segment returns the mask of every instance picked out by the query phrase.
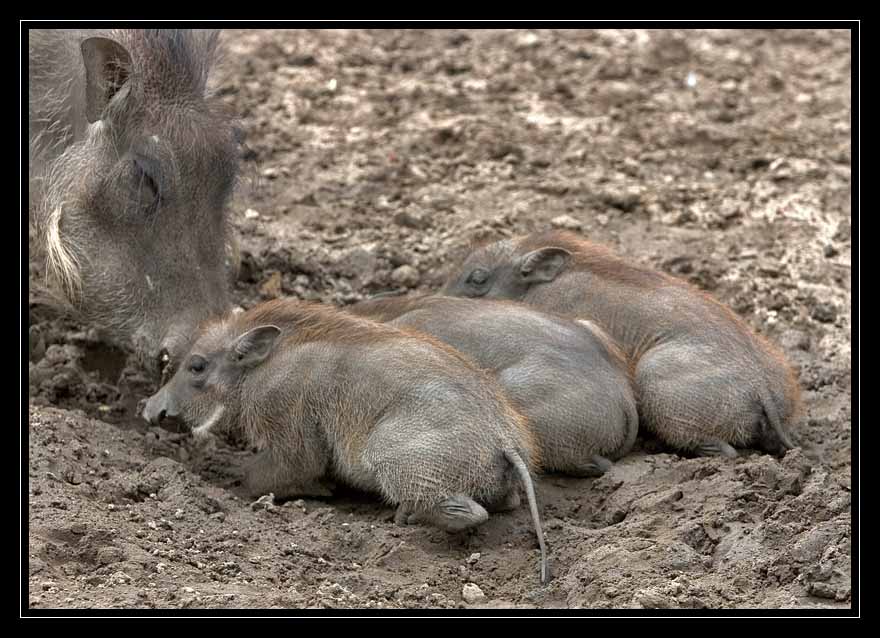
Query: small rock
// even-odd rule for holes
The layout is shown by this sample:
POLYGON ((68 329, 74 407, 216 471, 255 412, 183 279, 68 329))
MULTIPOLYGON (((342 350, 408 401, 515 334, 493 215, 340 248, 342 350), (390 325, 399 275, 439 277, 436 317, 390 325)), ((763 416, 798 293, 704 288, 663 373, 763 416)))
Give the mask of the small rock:
POLYGON ((546 157, 535 157, 530 161, 531 165, 537 168, 546 168, 551 166, 552 162, 550 158, 546 157))
POLYGON ((255 219, 259 218, 260 215, 258 211, 248 208, 244 213, 245 218, 248 219, 255 219))
POLYGON ((850 592, 845 588, 822 582, 810 583, 808 590, 810 594, 817 597, 835 600, 845 600, 850 592))
POLYGON ((112 564, 123 560, 125 556, 121 549, 114 547, 101 547, 97 553, 97 561, 99 564, 106 565, 112 564))
POLYGON ((478 552, 470 555, 470 556, 467 560, 468 565, 469 564, 474 564, 480 559, 481 555, 482 554, 478 552))
POLYGON ((634 601, 644 608, 649 609, 659 609, 670 608, 674 606, 673 602, 669 598, 653 588, 649 588, 638 591, 634 597, 634 601))
POLYGON ((275 509, 274 500, 274 493, 270 493, 262 496, 251 504, 251 509, 255 511, 262 509, 265 510, 270 511, 275 509))
POLYGON ((551 220, 551 225, 556 228, 562 228, 572 230, 580 230, 583 226, 581 222, 569 215, 562 215, 551 220))
POLYGON ((420 281, 420 275, 417 269, 409 265, 402 265, 391 272, 391 280, 398 285, 408 287, 414 287, 418 285, 420 281))
POLYGON ((524 34, 518 38, 517 37, 516 46, 519 48, 529 48, 535 46, 539 43, 539 37, 535 34, 530 32, 524 34))
POLYGON ((304 500, 300 499, 299 499, 292 501, 291 505, 300 509, 305 513, 306 513, 306 508, 304 500))
POLYGON ((814 306, 811 313, 812 318, 823 323, 831 323, 835 321, 837 317, 837 311, 835 307, 829 303, 819 303, 814 306))
POLYGON ((603 193, 602 200, 608 205, 626 212, 631 212, 637 208, 641 202, 641 190, 637 187, 630 187, 619 191, 615 190, 610 190, 603 193))
POLYGON ((468 583, 464 585, 462 592, 462 596, 465 602, 472 604, 485 600, 485 595, 481 589, 474 583, 468 583))
POLYGON ((839 251, 832 244, 828 244, 823 248, 823 253, 826 258, 832 258, 838 255, 839 251))
POLYGON ((428 221, 426 217, 422 215, 411 213, 407 211, 400 211, 394 215, 393 220, 395 224, 406 227, 421 230, 425 229, 428 225, 428 221))
POLYGON ((113 573, 110 577, 111 580, 116 583, 121 585, 130 583, 132 579, 129 575, 122 571, 118 571, 113 573))
POLYGON ((41 588, 44 590, 49 590, 49 589, 57 587, 57 583, 53 581, 43 581, 45 582, 41 583, 41 588))

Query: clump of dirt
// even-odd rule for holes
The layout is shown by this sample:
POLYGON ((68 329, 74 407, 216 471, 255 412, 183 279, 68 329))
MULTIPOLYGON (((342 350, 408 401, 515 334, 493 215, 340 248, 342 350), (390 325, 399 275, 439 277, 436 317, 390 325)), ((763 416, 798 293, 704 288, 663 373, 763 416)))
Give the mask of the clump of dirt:
POLYGON ((474 240, 500 238, 551 227, 569 228, 710 291, 781 347, 798 370, 807 412, 795 435, 804 446, 779 459, 751 452, 736 460, 683 458, 647 439, 600 479, 541 476, 537 487, 556 579, 542 587, 537 578, 538 551, 526 509, 496 516, 472 533, 457 535, 392 523, 392 510, 365 494, 343 491, 328 500, 251 501, 241 489, 240 467, 252 452, 234 440, 193 441, 188 434, 147 426, 137 418, 137 403, 157 388, 129 354, 81 324, 32 299, 29 338, 29 605, 34 608, 65 607, 678 608, 841 607, 851 606, 851 250, 850 37, 848 31, 543 31, 235 31, 225 34, 229 54, 219 92, 244 119, 250 180, 232 210, 244 258, 233 296, 243 307, 281 295, 345 305, 382 290, 433 290, 474 240))

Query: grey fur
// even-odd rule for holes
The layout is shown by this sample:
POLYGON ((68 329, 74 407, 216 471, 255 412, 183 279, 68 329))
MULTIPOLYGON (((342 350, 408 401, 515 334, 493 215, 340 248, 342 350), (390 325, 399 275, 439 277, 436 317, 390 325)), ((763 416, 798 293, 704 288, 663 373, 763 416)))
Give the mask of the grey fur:
POLYGON ((388 321, 393 326, 411 328, 428 334, 450 345, 474 360, 476 364, 494 374, 512 403, 527 419, 535 433, 541 449, 543 469, 581 476, 602 474, 609 465, 602 457, 621 458, 632 448, 638 431, 637 407, 625 360, 608 337, 597 326, 536 310, 520 304, 500 301, 484 301, 435 295, 418 297, 375 298, 349 307, 351 312, 388 321))
POLYGON ((516 299, 538 308, 595 320, 621 344, 635 365, 634 377, 642 423, 671 445, 686 450, 729 455, 729 450, 717 442, 740 447, 756 446, 770 453, 781 453, 795 445, 786 431, 799 414, 799 388, 794 374, 783 355, 721 303, 690 285, 658 271, 622 260, 608 250, 569 233, 553 232, 497 242, 475 250, 444 286, 445 294, 482 298, 516 299), (545 270, 552 273, 544 282, 529 282, 520 269, 525 260, 533 265, 545 253, 552 258, 544 261, 545 270), (479 269, 479 278, 469 275, 479 269), (561 253, 570 257, 559 261, 561 253))
POLYGON ((35 239, 31 254, 46 259, 46 281, 59 299, 116 340, 132 342, 143 357, 151 360, 164 347, 174 358, 185 351, 187 337, 201 320, 222 313, 229 307, 227 271, 237 267, 227 261, 237 253, 227 230, 226 205, 236 181, 238 158, 232 120, 210 93, 207 80, 217 52, 217 33, 180 30, 29 30, 29 207, 35 239))
POLYGON ((398 505, 398 521, 424 521, 455 531, 478 524, 487 518, 484 507, 509 499, 521 480, 530 491, 530 474, 508 460, 516 456, 528 466, 537 462, 534 440, 524 420, 507 402, 496 382, 453 350, 425 336, 409 333, 325 307, 293 301, 274 301, 207 326, 196 339, 190 355, 169 383, 147 402, 143 417, 155 421, 165 414, 177 414, 196 429, 222 407, 224 427, 239 429, 260 454, 248 472, 248 485, 254 495, 273 492, 279 497, 328 493, 328 479, 380 494, 388 502, 398 505), (257 361, 251 354, 260 348, 235 349, 241 338, 262 325, 263 336, 272 334, 270 326, 278 326, 281 335, 265 360, 257 361))

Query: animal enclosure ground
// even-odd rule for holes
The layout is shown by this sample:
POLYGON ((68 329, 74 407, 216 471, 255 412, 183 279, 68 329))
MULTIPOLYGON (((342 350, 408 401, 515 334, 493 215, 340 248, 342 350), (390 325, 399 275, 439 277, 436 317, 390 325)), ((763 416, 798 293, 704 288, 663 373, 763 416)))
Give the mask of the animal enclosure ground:
POLYGON ((851 48, 849 31, 580 31, 338 31, 229 31, 220 93, 241 116, 246 133, 245 178, 231 212, 242 248, 242 266, 233 296, 244 307, 282 294, 343 305, 388 288, 431 291, 474 239, 498 238, 553 226, 575 229, 631 258, 689 280, 729 305, 782 348, 798 370, 807 412, 794 434, 805 446, 779 459, 751 452, 738 459, 684 458, 641 436, 635 450, 600 479, 540 476, 537 488, 556 580, 539 585, 537 546, 527 510, 493 516, 472 534, 450 535, 432 528, 395 526, 392 509, 363 494, 343 491, 331 499, 252 503, 241 490, 241 464, 252 453, 229 439, 195 443, 188 435, 148 426, 136 417, 136 403, 156 389, 122 350, 105 345, 93 330, 32 299, 29 330, 28 605, 33 609, 86 607, 119 608, 312 607, 722 608, 851 607, 851 48), (463 601, 463 586, 476 583, 484 597, 463 601))

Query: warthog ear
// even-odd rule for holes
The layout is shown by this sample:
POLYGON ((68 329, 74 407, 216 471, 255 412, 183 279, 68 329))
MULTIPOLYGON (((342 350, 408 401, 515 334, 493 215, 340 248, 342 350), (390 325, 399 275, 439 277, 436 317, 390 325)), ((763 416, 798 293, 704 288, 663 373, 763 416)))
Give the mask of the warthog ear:
POLYGON ((129 52, 120 44, 112 39, 101 37, 90 37, 82 42, 81 47, 86 74, 86 117, 91 124, 100 119, 107 105, 127 81, 131 71, 132 61, 129 52))
POLYGON ((271 325, 256 327, 240 336, 233 345, 232 350, 233 359, 241 365, 252 366, 259 364, 268 356, 281 332, 278 327, 271 325))
POLYGON ((520 273, 525 281, 532 283, 549 282, 556 278, 569 261, 571 253, 563 248, 551 247, 546 247, 528 253, 520 259, 520 273))

